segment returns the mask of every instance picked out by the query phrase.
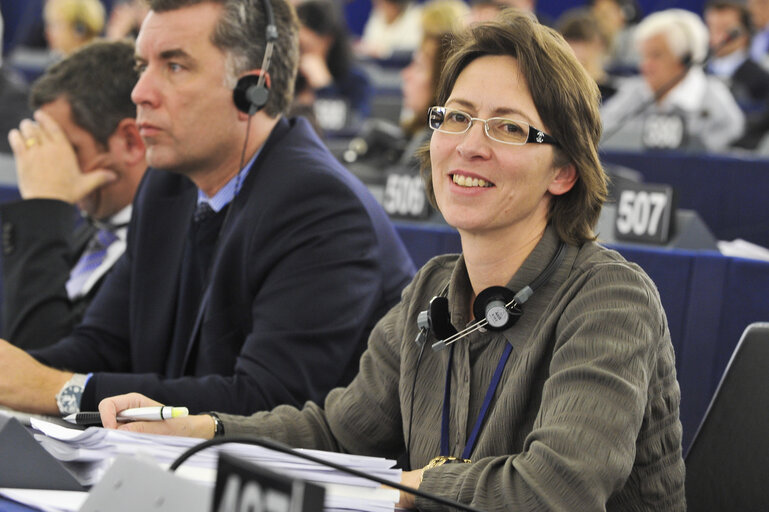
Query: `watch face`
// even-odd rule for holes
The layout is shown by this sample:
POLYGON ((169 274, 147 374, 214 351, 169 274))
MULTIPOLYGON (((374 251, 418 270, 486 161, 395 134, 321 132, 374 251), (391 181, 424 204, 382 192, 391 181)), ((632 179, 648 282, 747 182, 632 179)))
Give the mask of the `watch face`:
POLYGON ((84 388, 83 386, 76 384, 71 384, 64 387, 57 396, 57 404, 61 414, 70 414, 79 412, 80 408, 80 403, 84 388))

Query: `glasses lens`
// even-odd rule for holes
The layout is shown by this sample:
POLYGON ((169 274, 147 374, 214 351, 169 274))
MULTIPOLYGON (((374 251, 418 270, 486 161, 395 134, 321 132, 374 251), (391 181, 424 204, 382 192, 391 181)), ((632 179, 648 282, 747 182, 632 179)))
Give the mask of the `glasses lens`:
POLYGON ((434 130, 440 130, 445 118, 445 109, 441 107, 431 107, 429 110, 428 123, 430 128, 434 130))
POLYGON ((502 142, 514 144, 525 144, 529 133, 529 126, 525 123, 502 118, 492 118, 487 121, 488 130, 491 137, 502 142))
POLYGON ((471 117, 466 113, 456 110, 446 110, 444 121, 441 128, 446 132, 460 133, 466 131, 471 121, 471 117))

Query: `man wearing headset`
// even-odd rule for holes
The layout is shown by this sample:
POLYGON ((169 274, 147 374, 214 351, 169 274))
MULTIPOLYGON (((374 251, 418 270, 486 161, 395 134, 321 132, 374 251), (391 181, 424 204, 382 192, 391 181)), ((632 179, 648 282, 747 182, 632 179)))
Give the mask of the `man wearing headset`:
POLYGON ((136 390, 171 404, 183 404, 195 411, 215 409, 243 413, 322 397, 331 389, 350 380, 357 371, 358 357, 375 322, 399 298, 400 290, 412 276, 413 265, 386 216, 362 185, 335 161, 305 120, 281 117, 291 100, 298 59, 296 15, 284 0, 269 0, 276 27, 265 28, 266 0, 153 0, 137 40, 136 63, 140 77, 132 93, 140 134, 146 145, 149 168, 136 196, 126 250, 74 333, 51 347, 34 352, 35 360, 7 343, 0 344, 0 405, 32 412, 68 414, 78 410, 94 410, 103 397, 136 390))

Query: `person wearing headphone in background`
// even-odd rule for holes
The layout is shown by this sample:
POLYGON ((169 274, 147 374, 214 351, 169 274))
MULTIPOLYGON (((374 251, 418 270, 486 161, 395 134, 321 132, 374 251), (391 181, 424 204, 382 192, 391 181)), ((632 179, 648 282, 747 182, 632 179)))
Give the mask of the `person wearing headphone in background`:
POLYGON ((722 80, 729 88, 746 117, 745 134, 732 145, 751 150, 757 148, 762 139, 769 130, 769 72, 751 58, 749 52, 752 28, 749 12, 742 0, 710 0, 705 4, 704 17, 710 36, 710 47, 716 49, 706 71, 722 80))
MULTIPOLYGON (((473 25, 459 40, 442 73, 436 106, 431 107, 429 123, 434 132, 422 163, 427 190, 449 224, 460 232, 463 254, 438 256, 425 265, 404 292, 402 300, 376 325, 361 361, 360 372, 349 386, 331 391, 323 406, 310 402, 302 408, 282 407, 250 416, 198 415, 159 422, 122 424, 119 429, 212 438, 217 434, 265 436, 295 446, 394 458, 406 451, 402 484, 484 510, 683 511, 685 507, 679 402, 673 349, 664 312, 654 284, 641 268, 595 242, 594 228, 606 193, 606 179, 597 153, 601 130, 598 89, 560 35, 523 13, 507 11, 494 23, 473 25)), ((106 399, 99 405, 103 425, 116 428, 116 413, 130 407, 156 405, 155 401, 136 393, 106 399)), ((425 510, 443 509, 424 497, 402 492, 399 507, 425 510)))
POLYGON ((694 13, 680 9, 670 9, 650 14, 635 29, 635 39, 640 55, 641 76, 629 78, 621 83, 616 93, 603 105, 601 112, 605 130, 601 147, 626 149, 653 148, 704 150, 710 152, 724 151, 743 133, 745 118, 728 88, 717 78, 705 75, 703 69, 708 51, 708 32, 702 20, 694 13))
POLYGON ((72 332, 109 272, 125 250, 132 201, 146 168, 145 149, 135 118, 137 111, 129 95, 139 76, 134 69, 134 47, 132 43, 96 41, 78 50, 49 68, 32 86, 30 101, 39 125, 27 119, 8 136, 14 152, 21 201, 0 204, 0 225, 2 229, 2 334, 25 350, 48 346, 72 332), (74 206, 89 220, 77 226, 74 206))
MULTIPOLYGON (((287 403, 298 405, 309 399, 321 400, 331 388, 351 381, 372 326, 397 300, 413 273, 413 263, 381 207, 365 188, 331 155, 305 120, 282 117, 291 102, 298 59, 298 24, 294 10, 283 0, 153 0, 137 39, 135 61, 140 76, 132 92, 140 135, 146 145, 147 171, 135 199, 126 250, 72 334, 52 346, 27 354, 6 342, 0 342, 0 405, 31 412, 70 414, 79 410, 94 410, 102 397, 137 390, 202 411, 215 408, 245 414, 287 403)), ((22 131, 27 147, 34 144, 45 126, 28 126, 22 131)))
POLYGON ((99 0, 47 0, 44 7, 43 16, 46 40, 51 51, 60 56, 66 56, 78 48, 88 43, 100 34, 105 27, 106 15, 104 7, 99 0))
POLYGON ((565 11, 557 20, 555 27, 573 49, 578 60, 585 68, 588 73, 598 84, 602 102, 606 102, 617 91, 617 78, 611 75, 606 68, 609 60, 610 40, 600 23, 590 9, 582 6, 565 11))
POLYGON ((385 119, 372 118, 364 122, 359 134, 351 140, 347 151, 342 155, 351 170, 364 178, 369 177, 373 183, 380 182, 387 172, 397 172, 417 176, 419 172, 419 163, 416 155, 420 147, 430 138, 431 132, 427 125, 429 107, 434 105, 440 72, 450 52, 453 35, 464 27, 470 9, 463 0, 431 0, 422 4, 422 40, 411 61, 401 72, 402 105, 400 114, 401 124, 397 125, 385 119))

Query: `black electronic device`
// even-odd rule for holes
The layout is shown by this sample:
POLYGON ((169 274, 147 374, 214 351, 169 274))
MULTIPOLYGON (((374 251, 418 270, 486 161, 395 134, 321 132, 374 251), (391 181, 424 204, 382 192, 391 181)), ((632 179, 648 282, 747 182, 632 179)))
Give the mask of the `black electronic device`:
POLYGON ((742 334, 685 457, 686 471, 686 499, 689 510, 700 512, 769 510, 769 491, 766 486, 766 475, 769 468, 769 439, 766 434, 769 427, 769 386, 766 380, 766 369, 769 364, 769 323, 758 322, 749 325, 742 334))
POLYGON ((664 184, 638 183, 627 183, 616 190, 617 198, 617 206, 614 224, 614 238, 620 241, 643 242, 662 244, 668 243, 674 231, 675 207, 675 195, 672 186, 664 184))
POLYGON ((246 510, 270 512, 323 512, 325 490, 322 486, 271 471, 223 452, 219 456, 217 475, 213 499, 213 510, 219 512, 236 512, 246 510))
POLYGON ((5 461, 0 466, 0 487, 57 490, 84 491, 85 489, 78 481, 74 474, 67 469, 64 464, 48 453, 26 428, 15 418, 8 416, 0 415, 0 460, 5 461))
POLYGON ((439 350, 482 328, 487 330, 502 331, 512 327, 523 314, 523 305, 539 287, 546 283, 563 260, 565 248, 565 244, 561 242, 553 257, 543 271, 534 281, 517 292, 501 286, 490 287, 479 293, 473 304, 474 322, 458 333, 450 321, 448 298, 444 297, 448 287, 444 288, 444 292, 431 300, 428 309, 418 315, 418 325, 420 332, 417 338, 417 343, 426 341, 428 331, 438 340, 432 346, 433 350, 439 350))
POLYGON ((672 214, 670 221, 670 231, 666 242, 648 240, 644 241, 640 240, 631 241, 627 239, 620 240, 615 237, 615 228, 617 209, 615 204, 604 204, 595 230, 601 243, 636 245, 650 247, 663 247, 671 249, 708 250, 718 251, 717 240, 697 212, 693 210, 683 209, 676 209, 672 214))
POLYGON ((250 116, 254 114, 265 106, 269 98, 269 67, 275 42, 278 37, 278 33, 270 0, 263 0, 266 21, 265 38, 265 50, 261 68, 258 72, 252 72, 240 78, 233 91, 233 100, 237 108, 250 116))
POLYGON ((259 446, 282 453, 288 454, 306 460, 361 478, 384 485, 425 498, 445 507, 472 512, 482 512, 478 509, 465 504, 392 481, 318 457, 304 451, 295 450, 283 444, 269 439, 244 435, 226 435, 228 436, 216 437, 202 442, 189 448, 173 461, 168 469, 172 472, 177 470, 183 463, 195 454, 210 447, 228 443, 239 443, 259 446))

